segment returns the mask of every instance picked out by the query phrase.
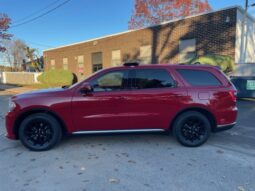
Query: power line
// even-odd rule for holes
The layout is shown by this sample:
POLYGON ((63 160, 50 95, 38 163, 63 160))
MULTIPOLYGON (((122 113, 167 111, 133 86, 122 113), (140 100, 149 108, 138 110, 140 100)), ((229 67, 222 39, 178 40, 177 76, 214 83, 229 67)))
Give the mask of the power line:
POLYGON ((27 41, 26 40, 27 43, 37 45, 43 47, 50 48, 54 47, 52 46, 43 44, 35 42, 27 41))
POLYGON ((28 23, 32 22, 50 13, 64 5, 70 1, 72 0, 67 0, 65 1, 53 8, 44 13, 37 16, 33 18, 19 24, 13 25, 9 28, 11 28, 21 26, 28 23))
POLYGON ((43 8, 31 13, 31 14, 28 15, 20 19, 19 19, 12 23, 13 24, 19 23, 30 18, 31 16, 38 15, 38 13, 39 13, 47 9, 53 5, 60 1, 61 0, 57 0, 53 2, 54 3, 49 4, 43 8))

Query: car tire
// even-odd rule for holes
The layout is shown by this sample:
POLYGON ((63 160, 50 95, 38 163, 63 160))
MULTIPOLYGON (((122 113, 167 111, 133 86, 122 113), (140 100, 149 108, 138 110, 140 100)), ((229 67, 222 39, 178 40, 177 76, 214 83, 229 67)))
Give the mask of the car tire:
POLYGON ((42 113, 36 113, 38 114, 34 114, 30 115, 23 120, 19 129, 19 137, 23 145, 29 149, 29 150, 36 151, 45 151, 50 149, 60 142, 62 135, 62 130, 60 125, 58 121, 52 116, 48 114, 42 113))
POLYGON ((189 111, 180 115, 175 121, 173 128, 173 133, 176 138, 178 142, 185 146, 192 147, 196 147, 201 145, 207 141, 210 135, 211 129, 211 125, 207 117, 201 113, 196 111, 189 111))

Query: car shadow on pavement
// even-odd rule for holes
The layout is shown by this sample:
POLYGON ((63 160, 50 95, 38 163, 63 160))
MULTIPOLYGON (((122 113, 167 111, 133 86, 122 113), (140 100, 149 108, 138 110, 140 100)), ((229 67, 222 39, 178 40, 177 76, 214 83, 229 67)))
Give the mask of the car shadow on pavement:
POLYGON ((170 134, 166 133, 157 133, 153 132, 155 133, 123 133, 95 134, 78 135, 74 135, 66 136, 61 142, 59 146, 61 147, 65 147, 69 145, 73 145, 77 146, 79 145, 94 144, 103 144, 101 143, 108 145, 117 145, 125 143, 130 144, 130 146, 133 144, 137 145, 137 143, 142 144, 172 144, 175 142, 176 146, 178 144, 174 137, 170 134))

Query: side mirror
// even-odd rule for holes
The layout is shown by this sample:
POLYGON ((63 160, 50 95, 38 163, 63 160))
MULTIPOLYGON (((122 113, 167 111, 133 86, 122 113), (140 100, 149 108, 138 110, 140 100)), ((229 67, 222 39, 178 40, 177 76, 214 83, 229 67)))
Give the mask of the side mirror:
POLYGON ((93 91, 93 87, 88 83, 84 83, 84 85, 83 83, 80 89, 80 93, 85 96, 86 95, 92 95, 93 91))

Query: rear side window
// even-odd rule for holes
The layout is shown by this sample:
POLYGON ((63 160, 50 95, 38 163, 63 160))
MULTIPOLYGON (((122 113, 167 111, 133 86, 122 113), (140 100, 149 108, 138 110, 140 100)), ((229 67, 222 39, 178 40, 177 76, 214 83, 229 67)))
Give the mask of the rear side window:
POLYGON ((131 71, 130 76, 130 78, 132 82, 132 87, 136 89, 142 89, 157 88, 161 88, 172 87, 174 83, 174 81, 167 71, 163 69, 143 69, 139 70, 135 70, 131 71))
POLYGON ((210 72, 202 70, 192 70, 182 69, 178 69, 177 72, 183 77, 185 81, 194 86, 217 86, 221 85, 221 82, 210 72))

